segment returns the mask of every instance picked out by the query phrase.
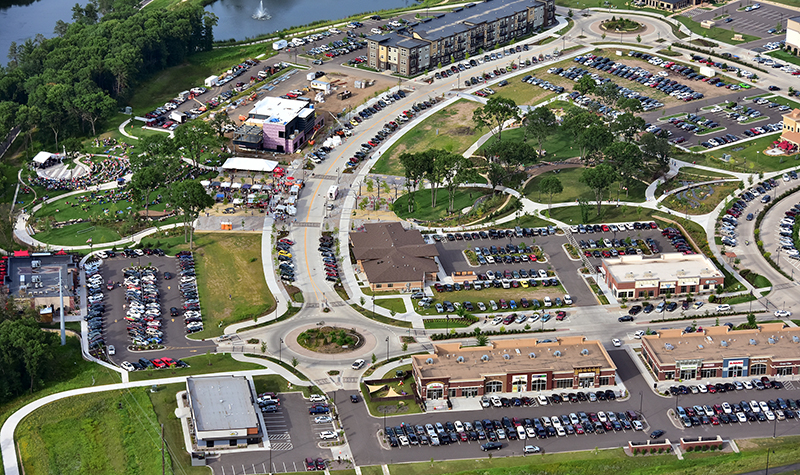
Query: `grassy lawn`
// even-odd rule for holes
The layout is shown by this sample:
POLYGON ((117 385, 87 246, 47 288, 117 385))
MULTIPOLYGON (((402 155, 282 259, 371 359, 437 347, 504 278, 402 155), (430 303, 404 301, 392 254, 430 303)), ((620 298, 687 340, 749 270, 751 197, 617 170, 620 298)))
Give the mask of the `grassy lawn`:
POLYGON ((398 313, 405 313, 406 309, 404 301, 402 298, 389 298, 387 299, 376 299, 375 301, 376 305, 398 313))
POLYGON ((519 105, 532 105, 548 99, 556 95, 554 93, 534 85, 521 82, 522 77, 532 74, 529 72, 512 77, 508 79, 509 85, 502 87, 495 86, 492 88, 498 96, 514 100, 519 105))
POLYGON ((219 354, 213 353, 209 355, 198 355, 182 359, 191 366, 188 368, 167 368, 159 370, 155 369, 130 373, 130 381, 136 381, 205 374, 221 372, 253 370, 264 369, 264 367, 253 363, 241 362, 234 360, 230 354, 219 354))
MULTIPOLYGON (((728 182, 716 185, 712 185, 713 193, 709 195, 707 193, 709 185, 703 185, 699 191, 696 191, 696 199, 691 190, 687 191, 685 197, 676 195, 672 195, 664 200, 664 205, 669 208, 682 214, 701 215, 712 211, 720 202, 729 197, 732 192, 738 188, 740 182, 728 182), (702 201, 697 199, 705 197, 702 201), (692 208, 692 203, 696 206, 692 208)), ((676 187, 680 185, 678 182, 673 181, 673 186, 676 187)))
MULTIPOLYGON (((17 429, 16 435, 21 459, 27 474, 63 473, 97 473, 110 474, 155 473, 160 470, 161 458, 160 430, 146 388, 134 388, 126 391, 116 391, 82 395, 56 401, 37 410, 24 419, 17 429)), ((166 454, 167 464, 171 463, 171 456, 166 454)))
MULTIPOLYGON (((579 155, 579 149, 572 146, 573 139, 566 134, 560 128, 556 128, 555 133, 543 142, 543 148, 546 153, 546 161, 564 159, 575 157, 579 155)), ((502 141, 519 141, 523 140, 524 131, 521 127, 516 129, 504 130, 502 136, 502 141)), ((538 143, 530 139, 527 142, 534 147, 538 147, 538 143)), ((475 155, 481 155, 484 147, 479 148, 475 155)))
POLYGON ((479 188, 472 188, 460 189, 456 191, 454 199, 454 213, 451 215, 447 212, 449 198, 447 190, 440 188, 437 191, 437 204, 436 208, 431 208, 431 197, 432 193, 429 189, 419 190, 414 194, 416 205, 416 210, 412 213, 408 213, 408 204, 409 194, 402 195, 395 201, 393 209, 399 218, 404 219, 415 219, 423 221, 437 221, 449 216, 460 216, 463 209, 472 205, 476 200, 482 196, 490 193, 490 190, 479 188))
MULTIPOLYGON (((525 288, 521 287, 508 289, 500 288, 491 288, 478 291, 474 290, 463 290, 452 293, 434 293, 434 303, 440 303, 446 300, 461 303, 469 300, 475 306, 476 312, 480 312, 477 306, 477 302, 483 302, 487 308, 487 312, 499 313, 504 312, 522 312, 535 310, 532 306, 527 309, 523 309, 520 304, 521 298, 526 298, 530 301, 537 298, 543 306, 544 297, 549 296, 553 301, 557 297, 562 297, 566 293, 562 285, 554 287, 544 287, 540 285, 535 288, 531 287, 525 288), (516 301, 518 308, 515 310, 510 308, 506 309, 499 308, 495 312, 490 309, 489 301, 493 300, 499 305, 500 299, 516 301)), ((433 304, 430 308, 421 308, 417 307, 416 311, 423 315, 436 316, 442 318, 445 314, 439 314, 433 304)), ((535 263, 530 266, 535 269, 542 268, 542 264, 536 265, 535 263)), ((458 318, 453 313, 450 318, 458 318)), ((556 309, 555 304, 550 309, 556 309)), ((545 310, 544 306, 538 310, 545 310)), ((442 329, 446 325, 441 325, 442 329)))
POLYGON ((396 377, 396 371, 405 371, 410 372, 412 369, 412 364, 408 363, 410 364, 403 365, 395 368, 384 373, 379 379, 392 378, 396 377))
POLYGON ((456 318, 454 319, 450 319, 450 321, 440 321, 437 319, 423 319, 424 328, 427 329, 445 329, 445 330, 453 328, 466 328, 472 324, 466 324, 460 321, 456 318))
POLYGON ((85 222, 47 231, 36 233, 33 237, 40 241, 54 246, 63 245, 67 246, 84 245, 91 237, 93 244, 112 243, 123 238, 116 230, 103 226, 95 225, 90 222, 85 222))
POLYGON ((458 460, 389 465, 390 473, 408 475, 443 475, 447 474, 472 475, 486 474, 499 475, 523 474, 582 475, 613 472, 634 475, 656 474, 663 475, 721 475, 763 470, 767 452, 770 451, 770 465, 776 467, 796 462, 800 454, 799 437, 794 436, 774 439, 762 439, 736 440, 740 444, 741 453, 686 453, 683 460, 679 460, 673 455, 653 455, 633 457, 627 456, 622 449, 597 450, 562 453, 547 453, 540 456, 522 457, 496 456, 458 460))
POLYGON ((195 258, 197 270, 197 279, 205 329, 191 335, 196 339, 208 338, 221 335, 225 326, 236 322, 261 316, 273 310, 275 301, 266 284, 261 259, 261 234, 230 234, 209 233, 195 235, 195 258))
POLYGON ((400 176, 404 176, 405 172, 399 160, 401 154, 407 152, 418 152, 433 148, 445 149, 454 153, 462 153, 489 130, 485 128, 476 128, 472 119, 473 113, 481 104, 461 99, 449 106, 427 117, 391 146, 380 158, 372 169, 372 173, 400 176))
POLYGON ((670 190, 682 186, 682 182, 700 182, 711 181, 717 179, 732 179, 734 176, 719 172, 689 167, 684 167, 679 170, 678 174, 668 181, 657 186, 655 193, 655 197, 660 197, 665 190, 670 190))
MULTIPOLYGON (((583 172, 584 168, 567 168, 562 170, 556 176, 559 178, 564 186, 564 190, 561 194, 553 195, 553 203, 576 202, 579 198, 589 202, 594 199, 594 192, 586 185, 579 180, 583 172)), ((526 186, 523 193, 530 199, 538 202, 545 203, 549 203, 549 195, 543 195, 540 198, 539 188, 539 184, 544 177, 548 176, 551 172, 547 172, 532 179, 526 186)), ((621 193, 621 199, 634 202, 644 202, 647 184, 637 181, 630 187, 627 198, 624 192, 621 193)), ((610 195, 616 197, 616 188, 610 195)), ((612 185, 613 189, 618 185, 612 185)))
POLYGON ((779 50, 763 53, 781 61, 797 65, 800 65, 800 57, 795 56, 789 53, 779 50))
MULTIPOLYGON (((351 307, 366 317, 372 320, 389 325, 404 328, 412 328, 412 323, 408 321, 400 320, 378 314, 364 308, 358 305, 352 304, 351 303, 351 307)), ((367 302, 365 298, 365 305, 367 305, 367 302)))
POLYGON ((368 389, 364 383, 361 384, 362 396, 367 404, 369 411, 373 416, 382 417, 385 411, 387 417, 398 415, 405 415, 421 413, 422 411, 415 401, 410 387, 414 380, 409 371, 408 376, 401 382, 395 382, 389 383, 382 389, 370 394, 368 389), (373 401, 371 397, 385 397, 388 393, 390 388, 400 395, 404 391, 409 395, 409 399, 382 401, 377 400, 373 401))
POLYGON ((692 177, 692 176, 699 177, 705 179, 729 179, 734 178, 734 176, 715 170, 709 170, 692 167, 681 167, 678 176, 685 175, 683 176, 692 177))
MULTIPOLYGON (((713 27, 709 29, 701 27, 700 23, 693 20, 680 14, 679 16, 672 17, 682 23, 699 36, 704 36, 704 39, 718 40, 730 44, 736 44, 733 39, 734 34, 731 30, 717 27, 713 27)), ((735 32, 741 34, 743 39, 742 43, 754 41, 760 39, 759 37, 738 32, 735 32)))
POLYGON ((763 153, 774 141, 779 139, 780 134, 771 134, 757 139, 738 143, 711 152, 700 154, 675 153, 675 158, 689 161, 698 164, 731 171, 751 173, 762 171, 764 172, 775 171, 797 166, 798 155, 790 156, 770 156, 763 153), (728 163, 721 161, 722 154, 730 154, 732 159, 728 163))
POLYGON ((627 206, 603 205, 599 216, 597 215, 595 202, 589 202, 590 209, 589 212, 589 222, 583 222, 579 206, 574 206, 557 208, 553 208, 550 213, 551 217, 571 225, 620 222, 639 221, 650 221, 652 210, 645 208, 638 207, 634 208, 627 206))
POLYGON ((119 373, 83 359, 80 350, 80 341, 76 338, 68 337, 66 346, 57 346, 55 355, 51 364, 53 377, 46 381, 46 386, 38 391, 12 400, 0 406, 0 426, 15 411, 35 400, 55 393, 88 386, 110 384, 122 382, 119 373))
POLYGON ((383 473, 382 466, 376 465, 372 466, 364 466, 360 467, 360 468, 362 475, 383 475, 383 473))
POLYGON ((185 450, 184 439, 180 421, 175 415, 174 411, 177 407, 176 396, 178 392, 186 390, 186 385, 181 383, 159 386, 159 391, 155 393, 148 393, 154 411, 159 423, 164 423, 164 432, 166 444, 172 456, 167 467, 171 466, 172 472, 189 475, 210 475, 210 470, 205 467, 192 467, 189 453, 185 450))
POLYGON ((289 387, 289 383, 286 379, 279 375, 260 375, 253 377, 256 392, 260 394, 264 392, 273 392, 277 393, 294 392, 302 392, 305 397, 308 397, 312 394, 322 394, 322 392, 317 386, 293 386, 289 387))
POLYGON ((514 223, 514 226, 527 227, 544 227, 552 225, 553 223, 547 220, 537 216, 527 215, 522 215, 519 219, 515 219, 508 224, 514 223))

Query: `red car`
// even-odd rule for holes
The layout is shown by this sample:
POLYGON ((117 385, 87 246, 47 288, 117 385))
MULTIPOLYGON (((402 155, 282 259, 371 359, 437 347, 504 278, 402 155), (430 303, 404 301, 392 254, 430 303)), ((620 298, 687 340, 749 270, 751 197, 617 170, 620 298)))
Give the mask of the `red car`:
POLYGON ((294 243, 295 242, 291 240, 286 238, 283 238, 278 241, 280 242, 289 245, 293 245, 294 243))
POLYGON ((166 357, 165 358, 161 358, 161 362, 165 364, 165 365, 169 367, 173 367, 176 366, 176 362, 170 358, 166 357))
POLYGON ((152 360, 151 360, 153 364, 156 368, 163 368, 167 366, 161 359, 154 359, 152 360))
POLYGON ((609 226, 605 225, 602 225, 601 227, 603 232, 609 232, 610 230, 609 226))
POLYGON ((530 261, 533 262, 537 262, 537 256, 534 254, 530 254, 529 257, 530 261))

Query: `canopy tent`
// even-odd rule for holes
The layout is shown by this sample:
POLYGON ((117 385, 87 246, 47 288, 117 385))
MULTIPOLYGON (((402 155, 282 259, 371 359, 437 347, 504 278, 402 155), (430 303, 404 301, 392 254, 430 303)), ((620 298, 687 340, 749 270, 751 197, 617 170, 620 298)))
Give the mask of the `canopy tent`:
POLYGON ((254 184, 256 185, 252 185, 251 189, 254 190, 261 190, 263 187, 263 185, 259 184, 254 184))
POLYGON ((384 397, 398 397, 402 396, 402 395, 398 393, 391 387, 389 387, 389 390, 386 396, 384 397))
POLYGON ((232 203, 235 205, 239 205, 243 203, 243 199, 239 198, 235 198, 232 203))
POLYGON ((223 170, 235 170, 250 171, 268 173, 272 172, 277 166, 278 162, 264 159, 240 157, 231 157, 226 160, 222 167, 223 170))
POLYGON ((220 199, 224 199, 225 198, 225 194, 223 193, 217 193, 216 196, 216 198, 220 199))
POLYGON ((386 387, 386 385, 384 384, 382 385, 366 385, 368 388, 370 394, 371 394, 380 390, 386 387))
POLYGON ((246 190, 251 188, 253 186, 250 184, 243 184, 242 187, 242 189, 246 190))
POLYGON ((209 180, 202 180, 200 183, 202 186, 207 188, 208 187, 212 184, 211 183, 209 180))
POLYGON ((221 185, 222 184, 218 181, 214 181, 209 185, 212 187, 220 187, 221 185))
POLYGON ((238 189, 242 188, 242 184, 240 183, 233 183, 231 187, 233 189, 238 189))
POLYGON ((229 182, 224 182, 219 186, 222 188, 229 188, 231 187, 231 183, 229 182))
POLYGON ((14 257, 29 257, 30 255, 29 251, 25 250, 21 250, 23 251, 14 251, 14 257))

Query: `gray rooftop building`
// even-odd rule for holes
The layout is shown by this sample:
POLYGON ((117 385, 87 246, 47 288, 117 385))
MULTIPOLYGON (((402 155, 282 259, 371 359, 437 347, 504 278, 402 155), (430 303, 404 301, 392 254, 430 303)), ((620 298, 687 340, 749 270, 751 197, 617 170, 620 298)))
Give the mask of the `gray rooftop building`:
POLYGON ((197 446, 201 448, 237 447, 261 443, 264 437, 263 423, 257 410, 255 390, 250 380, 241 376, 217 376, 213 377, 189 377, 186 381, 189 402, 197 446))

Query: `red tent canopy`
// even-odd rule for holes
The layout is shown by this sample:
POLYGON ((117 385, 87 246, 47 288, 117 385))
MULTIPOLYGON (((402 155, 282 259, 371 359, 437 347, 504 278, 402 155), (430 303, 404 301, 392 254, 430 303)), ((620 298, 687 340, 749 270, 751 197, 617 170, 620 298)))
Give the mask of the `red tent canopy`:
POLYGON ((29 257, 30 255, 29 251, 25 250, 23 251, 14 251, 14 257, 29 257))

